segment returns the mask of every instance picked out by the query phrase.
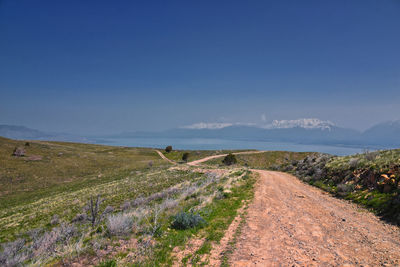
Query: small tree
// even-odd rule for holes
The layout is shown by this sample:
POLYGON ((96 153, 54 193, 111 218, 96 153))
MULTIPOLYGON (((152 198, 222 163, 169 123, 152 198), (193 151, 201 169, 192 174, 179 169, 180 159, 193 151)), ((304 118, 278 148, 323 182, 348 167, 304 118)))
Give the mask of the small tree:
POLYGON ((172 146, 167 146, 165 149, 166 152, 168 153, 172 151, 172 146))
POLYGON ((222 164, 223 163, 228 166, 231 165, 235 164, 237 163, 237 159, 236 159, 235 155, 234 155, 231 153, 230 153, 222 160, 222 164))
POLYGON ((190 153, 187 152, 183 153, 182 158, 183 161, 187 162, 188 160, 189 154, 190 153))

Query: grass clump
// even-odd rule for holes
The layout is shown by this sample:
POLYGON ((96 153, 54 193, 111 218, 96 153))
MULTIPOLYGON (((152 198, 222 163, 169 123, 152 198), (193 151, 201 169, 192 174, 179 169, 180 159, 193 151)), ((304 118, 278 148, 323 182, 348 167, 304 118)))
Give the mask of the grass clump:
POLYGON ((115 236, 124 236, 129 234, 132 232, 133 224, 133 218, 130 216, 126 214, 122 213, 108 215, 106 225, 107 225, 107 229, 110 235, 115 236))
POLYGON ((191 212, 180 212, 174 216, 174 219, 171 225, 172 228, 179 230, 183 230, 198 227, 204 226, 206 224, 205 220, 201 217, 201 215, 191 212))

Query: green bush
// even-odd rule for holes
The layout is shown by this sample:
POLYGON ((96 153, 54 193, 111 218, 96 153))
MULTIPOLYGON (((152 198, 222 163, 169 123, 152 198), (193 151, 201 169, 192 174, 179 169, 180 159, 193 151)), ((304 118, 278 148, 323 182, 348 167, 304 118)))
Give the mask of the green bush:
POLYGON ((183 161, 187 162, 188 160, 189 154, 190 153, 187 152, 183 153, 182 158, 183 161))
POLYGON ((173 229, 181 230, 188 229, 196 227, 200 227, 204 225, 206 223, 204 219, 198 214, 196 214, 192 212, 179 212, 178 214, 174 216, 174 219, 171 225, 173 229))
POLYGON ((236 159, 235 155, 234 155, 231 153, 230 153, 222 160, 222 164, 223 163, 228 166, 232 165, 237 163, 237 159, 236 159))
POLYGON ((166 152, 168 153, 172 151, 172 146, 167 146, 165 149, 166 152))

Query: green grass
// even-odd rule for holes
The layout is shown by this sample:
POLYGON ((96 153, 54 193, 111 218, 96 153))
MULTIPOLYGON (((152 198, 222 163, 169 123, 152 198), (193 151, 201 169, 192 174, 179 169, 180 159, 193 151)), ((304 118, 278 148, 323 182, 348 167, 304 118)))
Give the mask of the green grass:
MULTIPOLYGON (((200 213, 207 223, 207 225, 203 228, 198 228, 183 230, 171 230, 167 232, 167 234, 160 239, 160 245, 157 251, 156 251, 154 260, 157 262, 156 266, 169 266, 173 263, 173 259, 171 256, 171 252, 174 247, 183 247, 190 238, 205 238, 205 243, 192 255, 190 255, 184 259, 184 261, 196 263, 198 265, 207 264, 200 262, 200 255, 207 254, 211 251, 211 244, 219 241, 224 235, 224 233, 237 214, 237 210, 244 204, 242 200, 250 200, 253 196, 253 187, 256 179, 253 174, 246 174, 238 184, 232 188, 232 192, 229 197, 215 200, 212 203, 201 209, 200 213)), ((188 205, 186 209, 191 208, 188 205)))
POLYGON ((24 146, 25 141, 12 140, 0 137, 0 210, 9 208, 18 205, 36 201, 45 196, 55 195, 61 192, 74 191, 78 188, 87 187, 109 182, 126 176, 130 172, 148 168, 148 164, 151 160, 154 166, 167 165, 153 150, 144 148, 130 148, 74 143, 31 141, 29 146, 24 146), (27 156, 18 158, 11 155, 15 147, 24 147, 26 151, 27 156), (33 161, 26 160, 32 155, 39 155, 43 160, 33 161))
POLYGON ((388 193, 382 193, 376 190, 371 191, 367 190, 362 190, 364 191, 355 191, 348 194, 345 198, 351 200, 355 202, 363 205, 369 208, 373 211, 379 214, 380 213, 384 211, 388 208, 388 202, 393 196, 393 192, 392 194, 388 193))
POLYGON ((247 212, 241 214, 241 220, 239 225, 234 234, 233 238, 228 244, 227 248, 222 253, 223 256, 221 262, 221 267, 228 267, 229 265, 229 259, 232 254, 233 254, 236 244, 244 226, 246 221, 245 222, 245 217, 247 214, 247 212))
POLYGON ((321 181, 314 181, 316 182, 310 181, 309 184, 312 185, 313 185, 328 192, 334 193, 336 192, 336 188, 332 183, 328 183, 321 181))
POLYGON ((182 162, 182 157, 185 152, 189 153, 189 157, 188 160, 189 162, 210 156, 221 154, 234 153, 232 152, 250 151, 248 150, 174 150, 168 153, 164 150, 160 151, 169 159, 170 159, 177 162, 182 162))
POLYGON ((333 171, 347 170, 353 168, 350 166, 350 162, 353 158, 357 160, 357 169, 372 169, 379 170, 383 172, 388 171, 390 166, 396 165, 400 165, 400 149, 394 149, 392 150, 387 150, 372 152, 361 153, 359 154, 341 157, 334 157, 328 162, 327 167, 333 171))
MULTIPOLYGON (((276 151, 266 151, 266 152, 251 154, 243 154, 235 155, 237 162, 236 166, 242 166, 259 169, 270 169, 276 166, 281 165, 287 164, 294 160, 300 160, 313 153, 309 152, 298 152, 276 151)), ((223 165, 222 160, 224 158, 218 158, 208 161, 207 160, 207 164, 212 165, 223 165)))
MULTIPOLYGON (((219 241, 227 228, 236 215, 236 210, 243 204, 242 200, 251 198, 255 179, 243 169, 233 169, 221 176, 213 177, 208 174, 198 173, 194 167, 186 170, 170 169, 171 164, 163 160, 152 149, 118 147, 73 143, 36 141, 30 141, 28 146, 24 146, 26 142, 0 138, 0 201, 0 243, 11 241, 22 237, 27 241, 26 248, 33 249, 31 245, 35 242, 29 231, 40 229, 42 233, 48 233, 58 227, 61 223, 76 227, 78 235, 64 243, 57 243, 57 252, 47 256, 33 258, 23 264, 56 264, 66 259, 73 260, 78 254, 74 247, 79 247, 81 257, 93 257, 99 248, 110 246, 119 250, 115 255, 107 255, 100 261, 99 266, 130 265, 136 266, 149 265, 169 265, 172 261, 171 250, 176 246, 182 246, 193 236, 201 235, 206 241, 188 260, 200 263, 201 255, 207 255, 210 251, 213 243, 219 241), (112 237, 107 230, 107 225, 105 219, 92 229, 89 223, 72 223, 73 219, 87 204, 91 196, 101 195, 104 200, 99 208, 102 212, 106 206, 112 206, 115 214, 122 212, 122 204, 140 197, 145 197, 164 192, 172 188, 179 189, 176 193, 149 200, 141 206, 129 209, 127 214, 137 214, 143 207, 148 214, 140 218, 135 216, 135 230, 129 235, 122 237, 112 237), (172 216, 180 211, 187 211, 195 208, 207 222, 206 226, 182 231, 170 229, 172 216), (124 240, 134 239, 141 240, 147 237, 153 226, 160 230, 151 235, 155 246, 138 258, 132 259, 129 253, 139 253, 138 248, 118 249, 124 240), (156 207, 172 200, 176 206, 164 208, 155 225, 154 216, 156 207), (11 156, 15 147, 24 147, 27 155, 19 158, 11 156), (43 158, 38 161, 27 160, 31 155, 38 155, 43 158), (54 225, 50 223, 53 215, 57 215, 60 221, 54 225), (232 192, 226 193, 223 188, 229 188, 232 192), (193 193, 186 193, 190 188, 194 188, 193 193)), ((217 151, 191 151, 193 160, 218 153, 217 151)), ((167 154, 174 159, 180 158, 184 151, 167 154)))
POLYGON ((72 220, 76 214, 80 212, 83 206, 87 204, 89 197, 99 194, 107 199, 103 202, 103 207, 110 205, 118 209, 121 204, 130 199, 132 200, 140 196, 147 196, 155 192, 159 192, 174 185, 196 179, 199 175, 191 172, 177 171, 169 171, 165 169, 159 169, 152 171, 147 171, 140 174, 127 174, 127 176, 117 178, 112 181, 105 183, 78 188, 74 191, 61 192, 56 195, 44 197, 34 202, 14 206, 0 211, 0 234, 1 242, 12 239, 19 234, 35 228, 46 227, 50 221, 52 216, 56 213, 63 220, 68 222, 72 220))

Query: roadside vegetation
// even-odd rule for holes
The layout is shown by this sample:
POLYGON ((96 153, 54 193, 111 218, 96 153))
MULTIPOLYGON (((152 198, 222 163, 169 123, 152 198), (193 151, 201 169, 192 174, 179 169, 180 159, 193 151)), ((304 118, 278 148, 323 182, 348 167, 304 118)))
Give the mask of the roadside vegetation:
MULTIPOLYGON (((83 265, 114 266, 138 266, 170 265, 177 260, 185 262, 207 262, 207 254, 211 248, 222 236, 244 201, 250 199, 255 178, 246 170, 239 168, 221 171, 184 166, 177 168, 162 160, 153 150, 147 149, 101 146, 95 145, 51 142, 30 141, 28 146, 25 142, 0 138, 1 160, 0 180, 1 184, 0 227, 0 266, 33 265, 69 265, 76 263, 83 265), (194 252, 181 259, 177 258, 177 251, 183 250, 189 240, 200 237, 204 244, 194 252), (17 156, 15 148, 20 148, 17 156), (34 160, 28 158, 35 155, 34 160)), ((214 151, 208 151, 197 158, 217 152, 214 151)), ((196 152, 190 151, 190 160, 196 152)))
POLYGON ((351 200, 368 208, 385 219, 396 224, 400 224, 400 149, 395 150, 377 151, 373 152, 365 151, 364 153, 348 156, 341 157, 324 154, 312 154, 302 160, 289 162, 278 167, 276 169, 292 173, 304 181, 310 184, 321 188, 339 197, 351 200))
MULTIPOLYGON (((297 152, 275 151, 266 151, 266 152, 250 154, 238 154, 234 155, 237 161, 234 165, 239 166, 252 168, 259 169, 267 169, 276 168, 284 164, 289 163, 294 160, 300 160, 305 158, 309 155, 316 154, 313 152, 297 152)), ((211 165, 215 165, 224 166, 224 158, 217 158, 206 162, 206 164, 211 165)))
MULTIPOLYGON (((206 157, 215 155, 232 153, 237 152, 248 151, 250 150, 197 150, 193 151, 189 150, 171 150, 173 151, 167 153, 166 151, 163 151, 163 154, 169 159, 179 163, 184 163, 185 161, 182 157, 187 153, 188 158, 187 159, 189 162, 204 158, 206 157)), ((218 160, 221 161, 221 159, 218 160)))

